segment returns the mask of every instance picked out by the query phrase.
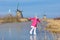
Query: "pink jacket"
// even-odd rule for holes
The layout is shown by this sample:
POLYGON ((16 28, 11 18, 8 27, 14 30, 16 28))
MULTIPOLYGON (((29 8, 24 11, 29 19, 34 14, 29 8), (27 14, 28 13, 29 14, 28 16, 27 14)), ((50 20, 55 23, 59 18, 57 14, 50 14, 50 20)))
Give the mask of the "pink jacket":
POLYGON ((32 22, 31 26, 37 27, 37 23, 41 21, 40 20, 34 17, 35 18, 29 18, 32 22))

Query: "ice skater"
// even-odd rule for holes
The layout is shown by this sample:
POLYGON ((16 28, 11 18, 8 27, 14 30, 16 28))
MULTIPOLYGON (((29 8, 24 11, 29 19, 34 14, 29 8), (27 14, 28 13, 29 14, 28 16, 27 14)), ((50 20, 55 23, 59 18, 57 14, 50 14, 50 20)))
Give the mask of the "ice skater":
POLYGON ((32 33, 33 32, 35 36, 36 34, 36 30, 38 22, 40 22, 40 20, 36 15, 34 18, 30 18, 28 19, 32 21, 30 33, 31 35, 32 33), (32 31, 34 30, 34 32, 32 31))

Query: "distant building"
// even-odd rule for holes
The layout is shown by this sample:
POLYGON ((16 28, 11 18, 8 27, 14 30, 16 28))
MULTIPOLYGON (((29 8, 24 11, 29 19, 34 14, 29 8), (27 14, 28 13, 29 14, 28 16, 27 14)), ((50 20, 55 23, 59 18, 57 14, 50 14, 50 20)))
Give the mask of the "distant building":
POLYGON ((43 15, 43 19, 46 19, 46 15, 43 15))
POLYGON ((56 20, 60 20, 60 17, 56 17, 58 18, 53 18, 56 20))
POLYGON ((43 15, 43 21, 46 21, 47 20, 46 15, 43 15))

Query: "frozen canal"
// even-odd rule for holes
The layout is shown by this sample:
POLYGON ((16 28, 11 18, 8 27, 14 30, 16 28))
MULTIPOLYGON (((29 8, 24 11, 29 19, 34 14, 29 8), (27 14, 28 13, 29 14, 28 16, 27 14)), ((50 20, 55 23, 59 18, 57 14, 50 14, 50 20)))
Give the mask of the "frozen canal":
POLYGON ((29 32, 31 28, 30 29, 31 22, 24 22, 22 23, 12 23, 0 24, 0 40, 53 40, 51 33, 49 33, 49 32, 44 30, 45 27, 39 24, 38 23, 37 31, 37 35, 36 36, 32 35, 29 34, 29 32))

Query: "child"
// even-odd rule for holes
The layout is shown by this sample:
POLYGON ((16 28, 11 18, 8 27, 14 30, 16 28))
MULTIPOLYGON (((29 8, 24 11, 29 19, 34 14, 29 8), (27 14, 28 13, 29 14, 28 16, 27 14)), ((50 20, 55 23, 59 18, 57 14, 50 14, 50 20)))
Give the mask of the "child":
POLYGON ((35 18, 30 18, 28 19, 32 21, 31 27, 32 29, 31 28, 30 33, 31 35, 33 30, 34 30, 34 35, 36 35, 36 33, 37 23, 41 21, 36 17, 38 16, 33 17, 35 18))

